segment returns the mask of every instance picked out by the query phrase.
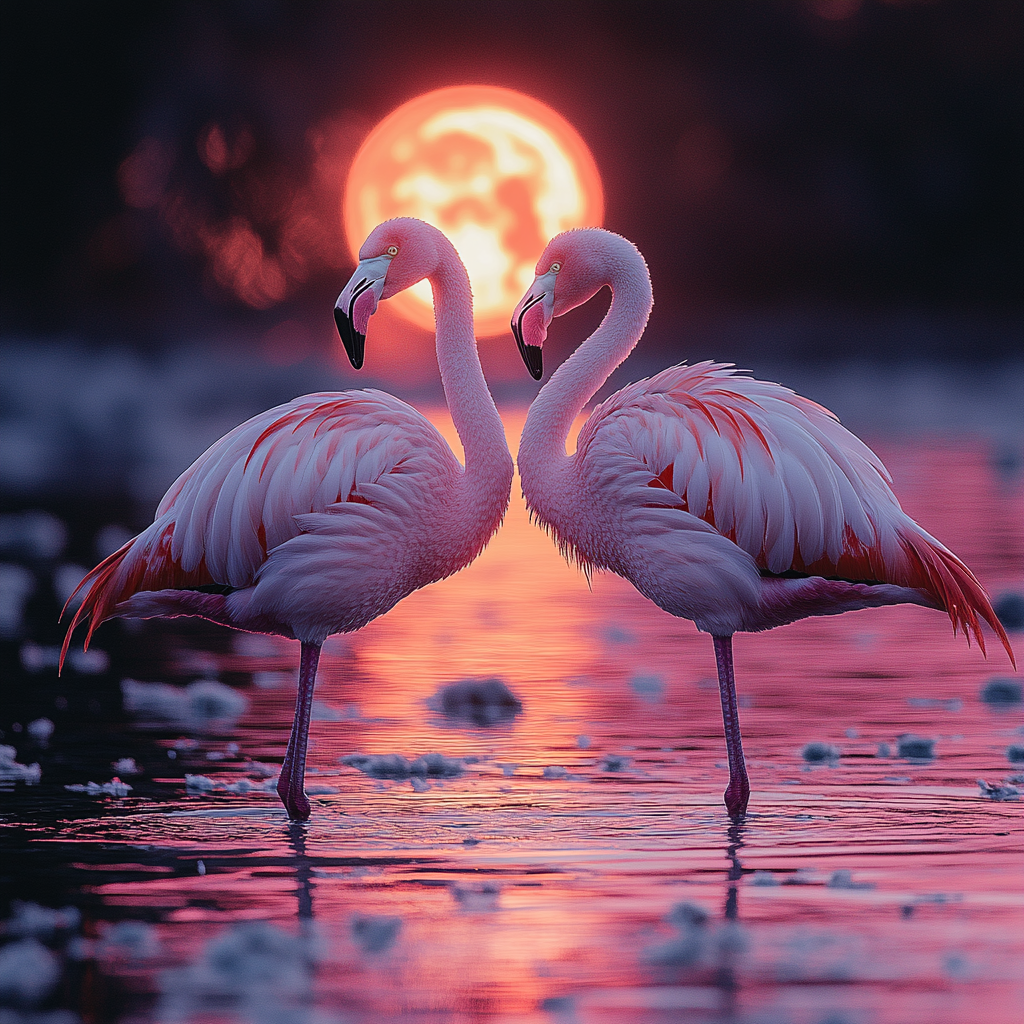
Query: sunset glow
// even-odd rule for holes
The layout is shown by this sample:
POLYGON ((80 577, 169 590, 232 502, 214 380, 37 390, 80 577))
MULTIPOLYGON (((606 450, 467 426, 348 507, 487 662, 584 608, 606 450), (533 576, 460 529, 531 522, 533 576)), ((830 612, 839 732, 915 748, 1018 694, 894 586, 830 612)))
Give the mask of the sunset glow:
MULTIPOLYGON (((443 230, 456 246, 469 271, 474 295, 476 331, 481 337, 506 332, 511 311, 533 278, 534 265, 548 239, 561 231, 578 226, 600 226, 603 214, 603 197, 597 166, 579 134, 554 110, 523 94, 491 86, 465 86, 438 90, 409 101, 382 120, 363 143, 351 166, 344 201, 345 233, 354 258, 366 235, 381 221, 397 216, 415 216, 443 230)), ((424 282, 390 300, 393 309, 415 324, 432 331, 434 324, 429 284, 424 282)))

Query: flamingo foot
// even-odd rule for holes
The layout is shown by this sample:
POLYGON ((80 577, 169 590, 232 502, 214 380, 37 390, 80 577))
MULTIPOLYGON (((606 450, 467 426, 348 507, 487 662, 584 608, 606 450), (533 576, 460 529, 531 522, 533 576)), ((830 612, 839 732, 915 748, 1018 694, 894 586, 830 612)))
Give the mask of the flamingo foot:
POLYGON ((283 769, 277 787, 278 794, 284 805, 290 819, 294 821, 307 821, 311 812, 311 805, 304 791, 304 779, 300 776, 295 776, 283 769))
POLYGON ((724 801, 729 814, 734 819, 744 817, 747 807, 750 789, 748 780, 745 773, 739 778, 730 780, 724 795, 724 801))
POLYGON ((312 807, 304 791, 304 778, 310 720, 317 667, 320 653, 320 645, 303 642, 301 646, 300 667, 297 691, 295 717, 277 789, 278 794, 290 818, 297 821, 307 821, 312 807))
POLYGON ((718 671, 730 776, 730 780, 724 795, 724 802, 731 817, 735 819, 744 815, 747 808, 750 790, 743 754, 734 679, 731 636, 713 637, 718 671))

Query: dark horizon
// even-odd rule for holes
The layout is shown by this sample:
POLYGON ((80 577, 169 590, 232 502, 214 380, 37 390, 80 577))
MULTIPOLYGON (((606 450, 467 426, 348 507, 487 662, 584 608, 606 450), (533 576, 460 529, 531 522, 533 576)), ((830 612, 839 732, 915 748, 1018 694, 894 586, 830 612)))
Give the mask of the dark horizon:
MULTIPOLYGON (((527 4, 391 4, 386 17, 355 4, 209 3, 187 4, 53 3, 6 9, 7 143, 1 330, 24 337, 64 334, 154 351, 185 337, 263 333, 286 320, 317 324, 345 278, 347 263, 337 211, 344 165, 369 127, 402 102, 432 88, 476 80, 518 89, 556 108, 580 131, 598 161, 606 193, 605 226, 636 241, 652 269, 657 303, 648 338, 653 352, 668 350, 680 325, 729 323, 765 313, 778 322, 819 323, 810 342, 780 337, 783 355, 825 358, 853 355, 997 359, 1019 353, 1021 317, 1021 8, 1017 5, 818 0, 804 3, 644 4, 629 10, 570 2, 546 9, 539 27, 527 4), (124 163, 147 138, 167 147, 166 185, 210 222, 243 217, 269 253, 285 244, 285 197, 297 197, 319 228, 308 241, 309 269, 281 304, 255 311, 211 278, 201 253, 173 233, 165 214, 125 196, 124 163), (211 123, 252 148, 242 165, 214 175, 199 157, 196 138, 211 123), (339 182, 334 192, 315 176, 313 138, 331 126, 339 182), (887 324, 878 336, 849 325, 887 324)), ((740 339, 725 358, 744 358, 751 344, 740 339)), ((329 334, 315 326, 313 346, 327 345, 329 334)))

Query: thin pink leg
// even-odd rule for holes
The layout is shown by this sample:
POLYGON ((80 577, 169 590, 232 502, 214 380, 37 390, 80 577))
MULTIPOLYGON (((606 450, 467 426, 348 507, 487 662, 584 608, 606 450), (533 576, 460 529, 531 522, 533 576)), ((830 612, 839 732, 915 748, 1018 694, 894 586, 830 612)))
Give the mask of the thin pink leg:
POLYGON ((732 640, 731 636, 713 636, 718 672, 730 774, 730 780, 724 795, 725 804, 730 815, 735 818, 745 814, 750 790, 744 762, 733 669, 732 640))
POLYGON ((304 777, 309 728, 316 674, 321 648, 318 644, 302 642, 301 646, 300 665, 294 721, 277 788, 278 793, 291 819, 304 821, 309 818, 311 808, 304 791, 304 777))

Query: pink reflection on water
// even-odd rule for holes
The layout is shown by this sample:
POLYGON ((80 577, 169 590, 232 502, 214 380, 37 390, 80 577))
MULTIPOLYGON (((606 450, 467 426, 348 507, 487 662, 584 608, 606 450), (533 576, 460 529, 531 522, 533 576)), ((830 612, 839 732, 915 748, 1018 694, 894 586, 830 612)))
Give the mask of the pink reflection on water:
MULTIPOLYGON (((205 943, 240 921, 271 921, 295 935, 312 920, 321 937, 322 961, 309 969, 309 1004, 360 1021, 820 1021, 929 1022, 1017 1021, 1024 1010, 1019 968, 1024 945, 1020 804, 983 799, 975 780, 999 782, 1012 774, 1005 747, 1021 738, 1020 708, 1001 714, 977 699, 987 678, 1012 674, 996 644, 987 662, 936 613, 916 608, 881 609, 803 622, 736 642, 737 675, 753 792, 747 824, 730 827, 720 800, 727 776, 711 644, 690 625, 656 609, 614 576, 595 577, 593 590, 528 520, 516 492, 506 524, 476 564, 450 580, 415 594, 358 634, 331 642, 322 662, 310 784, 337 791, 317 794, 308 827, 288 827, 273 795, 187 795, 179 779, 185 771, 237 780, 246 759, 280 761, 290 723, 297 649, 290 642, 239 637, 231 654, 211 654, 221 672, 274 673, 247 689, 251 710, 233 735, 241 759, 211 764, 204 754, 224 737, 181 752, 166 780, 166 799, 125 801, 128 814, 71 822, 53 839, 85 851, 103 843, 124 851, 101 869, 88 858, 89 892, 114 914, 155 918, 165 946, 162 960, 147 969, 105 966, 138 993, 161 990, 159 968, 196 961, 205 943), (464 677, 500 677, 524 703, 514 722, 485 729, 446 721, 426 703, 441 685, 464 677), (421 787, 371 778, 337 762, 347 753, 418 755, 432 751, 471 760, 462 776, 421 787), (391 917, 402 920, 394 943, 375 953, 359 945, 356 921, 391 917), (903 733, 934 741, 934 758, 916 761, 897 756, 903 733), (685 900, 704 909, 708 921, 689 929, 667 921, 671 908, 685 900), (839 748, 837 763, 806 764, 800 750, 814 740, 839 748)), ((1019 585, 1024 571, 1020 492, 999 483, 981 443, 932 440, 878 446, 908 512, 962 555, 992 592, 1019 585)), ((515 448, 524 412, 505 410, 510 443, 515 448)), ((209 1007, 190 1020, 225 1020, 209 1007)), ((183 644, 178 657, 193 664, 197 651, 183 644)), ((455 441, 446 413, 432 418, 455 441)))

